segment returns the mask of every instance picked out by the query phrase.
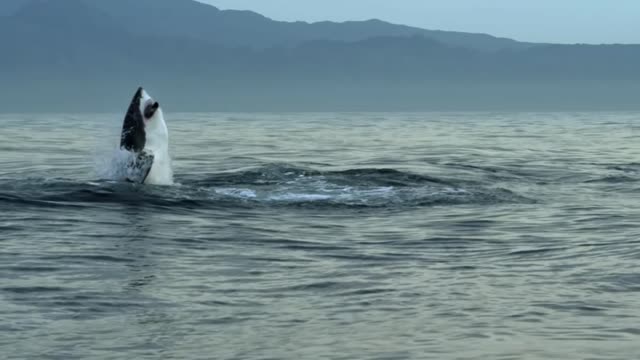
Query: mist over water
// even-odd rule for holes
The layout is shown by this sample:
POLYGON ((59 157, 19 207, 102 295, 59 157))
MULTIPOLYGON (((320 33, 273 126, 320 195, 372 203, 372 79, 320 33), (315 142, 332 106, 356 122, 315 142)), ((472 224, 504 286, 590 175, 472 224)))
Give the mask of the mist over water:
POLYGON ((8 359, 28 358, 299 359, 353 358, 416 359, 630 359, 638 353, 640 309, 638 262, 640 168, 637 125, 640 113, 454 113, 178 114, 166 111, 175 184, 171 186, 142 186, 120 182, 123 158, 117 149, 123 115, 0 115, 0 308, 0 347, 8 359))

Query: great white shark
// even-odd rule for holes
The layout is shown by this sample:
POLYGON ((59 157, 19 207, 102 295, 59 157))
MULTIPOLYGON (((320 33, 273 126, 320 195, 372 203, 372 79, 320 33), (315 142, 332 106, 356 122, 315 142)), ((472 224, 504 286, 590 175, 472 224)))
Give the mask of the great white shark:
POLYGON ((120 149, 131 152, 133 156, 127 167, 127 181, 141 184, 164 185, 169 185, 173 183, 173 175, 171 167, 171 159, 169 153, 169 138, 168 131, 160 105, 147 93, 143 87, 139 87, 133 97, 130 104, 124 120, 121 136, 120 149))

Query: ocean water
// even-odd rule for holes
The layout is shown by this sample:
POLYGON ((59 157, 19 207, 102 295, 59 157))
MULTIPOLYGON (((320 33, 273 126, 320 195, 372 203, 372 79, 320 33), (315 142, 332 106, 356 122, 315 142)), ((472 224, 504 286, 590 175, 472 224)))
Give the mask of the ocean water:
POLYGON ((165 111, 170 134, 175 186, 141 186, 113 181, 113 158, 123 114, 43 115, 1 115, 0 124, 0 358, 7 359, 631 359, 640 355, 640 113, 476 113, 178 114, 165 111))

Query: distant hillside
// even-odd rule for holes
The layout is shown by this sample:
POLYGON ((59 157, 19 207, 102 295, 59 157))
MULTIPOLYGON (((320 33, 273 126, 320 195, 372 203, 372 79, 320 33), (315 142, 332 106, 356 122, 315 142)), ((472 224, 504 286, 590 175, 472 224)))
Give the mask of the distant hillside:
POLYGON ((640 46, 630 45, 556 45, 514 46, 488 51, 490 47, 458 46, 423 32, 380 34, 368 28, 411 29, 378 22, 335 24, 334 30, 318 30, 331 24, 277 23, 251 12, 220 11, 213 7, 188 0, 23 0, 1 0, 0 10, 5 13, 0 22, 0 112, 122 111, 136 86, 144 85, 158 97, 169 111, 289 111, 355 110, 359 111, 450 110, 556 110, 639 109, 640 77, 640 46), (300 26, 301 31, 283 31, 280 26, 300 26), (315 38, 314 31, 330 36, 315 38))
MULTIPOLYGON (((160 37, 189 38, 228 46, 264 48, 276 46, 291 46, 312 40, 358 41, 377 36, 402 36, 423 35, 450 45, 489 51, 511 48, 522 48, 530 45, 507 39, 494 37, 490 35, 428 30, 392 24, 378 20, 358 21, 340 23, 330 22, 307 23, 301 22, 285 22, 275 21, 250 11, 223 10, 192 0, 84 0, 112 17, 124 28, 134 34, 160 37)), ((18 9, 33 0, 0 0, 0 16, 13 15, 18 9)), ((48 0, 46 1, 66 2, 75 0, 48 0)))

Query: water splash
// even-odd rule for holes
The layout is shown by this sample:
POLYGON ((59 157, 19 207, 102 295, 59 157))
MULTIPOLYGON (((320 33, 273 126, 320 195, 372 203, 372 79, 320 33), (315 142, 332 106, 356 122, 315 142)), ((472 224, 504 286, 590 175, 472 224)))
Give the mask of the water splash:
POLYGON ((127 177, 133 175, 129 165, 136 160, 136 158, 133 153, 118 148, 96 155, 94 163, 94 170, 98 178, 103 180, 120 181, 125 181, 127 177))
MULTIPOLYGON (((94 155, 94 171, 98 179, 122 182, 128 179, 141 179, 144 175, 145 164, 140 163, 141 160, 133 153, 119 148, 94 155)), ((156 169, 154 185, 174 185, 170 159, 159 159, 154 159, 154 168, 161 168, 160 170, 156 169)))

